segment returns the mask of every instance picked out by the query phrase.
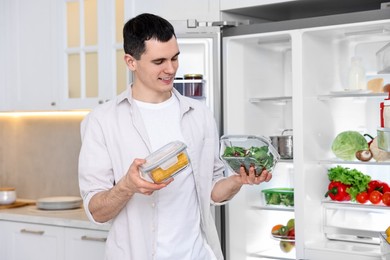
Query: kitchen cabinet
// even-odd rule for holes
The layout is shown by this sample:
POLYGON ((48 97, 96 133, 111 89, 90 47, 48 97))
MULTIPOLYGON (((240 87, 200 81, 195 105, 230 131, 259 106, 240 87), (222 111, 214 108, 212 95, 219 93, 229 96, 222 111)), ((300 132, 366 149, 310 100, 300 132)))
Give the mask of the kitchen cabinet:
POLYGON ((61 53, 57 33, 58 25, 55 18, 58 13, 57 5, 59 1, 42 0, 30 1, 26 0, 2 1, 1 4, 5 13, 1 27, 2 33, 2 53, 3 51, 1 66, 4 67, 1 85, 5 88, 5 95, 2 97, 7 101, 2 110, 49 110, 56 109, 58 101, 58 59, 61 53))
POLYGON ((128 8, 125 9, 129 12, 126 16, 129 18, 145 12, 149 13, 153 13, 161 16, 168 20, 180 20, 195 19, 199 21, 219 21, 220 2, 226 1, 204 0, 189 0, 185 1, 175 0, 160 1, 152 0, 141 1, 133 0, 127 0, 128 8))
POLYGON ((27 259, 32 260, 86 260, 91 259, 95 260, 104 259, 105 243, 108 232, 103 230, 96 230, 39 224, 22 222, 6 221, 0 221, 0 249, 6 260, 23 260, 27 259))
POLYGON ((66 247, 65 256, 65 260, 95 260, 104 259, 105 247, 105 243, 107 236, 107 231, 93 230, 82 229, 70 228, 65 228, 65 249, 66 247))
POLYGON ((64 260, 65 247, 63 246, 64 242, 64 229, 52 226, 26 223, 12 222, 10 221, 6 222, 2 221, 3 226, 1 232, 1 242, 4 246, 6 250, 1 252, 7 260, 21 260, 25 259, 34 260, 64 260))

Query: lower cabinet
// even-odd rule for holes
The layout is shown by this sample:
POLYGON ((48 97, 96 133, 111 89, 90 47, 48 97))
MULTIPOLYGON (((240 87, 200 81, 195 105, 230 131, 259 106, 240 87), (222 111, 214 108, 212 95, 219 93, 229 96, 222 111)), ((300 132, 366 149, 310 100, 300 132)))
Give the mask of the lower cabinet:
POLYGON ((5 259, 10 260, 85 260, 97 260, 104 260, 105 241, 108 233, 107 231, 72 228, 19 222, 5 221, 0 221, 0 242, 2 251, 2 255, 5 255, 5 259))
POLYGON ((65 228, 65 249, 66 247, 65 256, 65 260, 103 260, 105 252, 105 243, 107 236, 107 231, 92 230, 71 228, 65 228))

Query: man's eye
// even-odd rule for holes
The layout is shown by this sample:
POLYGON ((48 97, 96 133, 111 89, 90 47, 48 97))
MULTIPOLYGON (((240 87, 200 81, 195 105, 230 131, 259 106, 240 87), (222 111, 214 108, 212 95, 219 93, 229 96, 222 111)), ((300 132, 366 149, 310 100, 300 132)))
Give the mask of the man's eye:
POLYGON ((163 60, 158 60, 153 62, 155 63, 153 64, 160 65, 163 63, 163 60))

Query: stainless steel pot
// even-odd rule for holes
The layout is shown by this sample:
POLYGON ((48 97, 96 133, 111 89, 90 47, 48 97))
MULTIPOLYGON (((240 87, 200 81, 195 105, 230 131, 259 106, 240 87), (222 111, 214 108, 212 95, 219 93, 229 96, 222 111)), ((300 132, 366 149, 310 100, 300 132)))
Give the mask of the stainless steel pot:
POLYGON ((278 152, 280 154, 280 158, 283 159, 293 159, 293 136, 292 134, 288 135, 284 134, 287 132, 291 132, 294 130, 290 129, 286 129, 282 131, 282 135, 278 136, 270 136, 270 137, 272 144, 278 152))

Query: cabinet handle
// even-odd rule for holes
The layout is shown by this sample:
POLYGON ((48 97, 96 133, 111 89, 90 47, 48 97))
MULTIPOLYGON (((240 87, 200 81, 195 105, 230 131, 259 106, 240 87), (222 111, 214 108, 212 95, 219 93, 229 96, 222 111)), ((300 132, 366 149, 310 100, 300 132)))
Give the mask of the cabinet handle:
POLYGON ((102 242, 106 242, 107 238, 92 237, 84 235, 84 236, 81 237, 81 240, 94 241, 102 242))
POLYGON ((38 235, 43 235, 44 233, 44 231, 35 230, 21 229, 20 232, 22 233, 26 233, 38 235))

